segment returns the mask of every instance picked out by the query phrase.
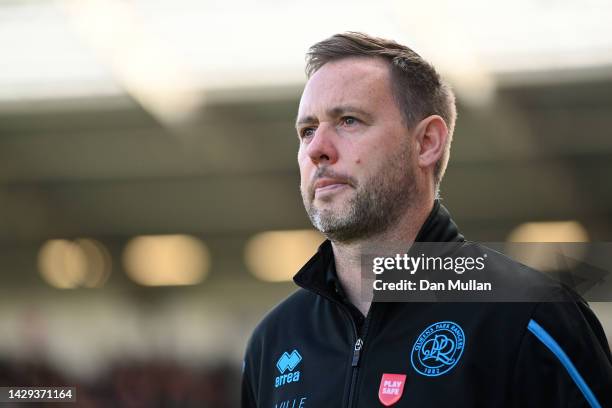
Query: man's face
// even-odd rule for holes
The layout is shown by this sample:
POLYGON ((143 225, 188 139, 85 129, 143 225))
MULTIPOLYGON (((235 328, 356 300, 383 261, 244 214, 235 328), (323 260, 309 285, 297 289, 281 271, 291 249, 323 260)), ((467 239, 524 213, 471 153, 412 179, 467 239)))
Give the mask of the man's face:
POLYGON ((298 158, 301 176, 300 188, 306 210, 314 226, 332 240, 340 242, 348 242, 369 237, 387 230, 412 203, 417 191, 414 175, 416 170, 413 143, 391 91, 389 67, 384 60, 372 58, 349 58, 325 64, 309 80, 301 98, 296 126, 300 143, 298 158))

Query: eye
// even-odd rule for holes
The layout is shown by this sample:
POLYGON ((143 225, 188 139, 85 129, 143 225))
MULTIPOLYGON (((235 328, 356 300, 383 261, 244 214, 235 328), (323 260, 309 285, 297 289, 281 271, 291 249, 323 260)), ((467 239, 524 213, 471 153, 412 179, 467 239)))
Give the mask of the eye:
POLYGON ((342 124, 349 126, 352 126, 358 123, 358 119, 354 118, 356 117, 348 116, 344 116, 346 117, 342 117, 342 124))
POLYGON ((308 138, 313 137, 316 129, 312 127, 306 127, 308 128, 301 129, 299 134, 302 139, 308 138))

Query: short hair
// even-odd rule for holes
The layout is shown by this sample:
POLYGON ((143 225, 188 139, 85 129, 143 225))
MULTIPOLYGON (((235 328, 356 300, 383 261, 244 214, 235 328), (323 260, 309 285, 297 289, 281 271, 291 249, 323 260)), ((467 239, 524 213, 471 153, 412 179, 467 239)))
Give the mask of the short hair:
POLYGON ((450 148, 456 117, 455 95, 449 85, 442 79, 433 66, 411 49, 394 41, 370 36, 359 32, 348 32, 334 35, 311 46, 306 56, 306 74, 309 78, 324 65, 329 62, 351 57, 379 57, 389 62, 392 92, 408 128, 412 130, 422 119, 435 114, 443 118, 448 129, 448 136, 443 155, 434 166, 434 184, 437 193, 441 181, 446 169, 450 154, 450 148))

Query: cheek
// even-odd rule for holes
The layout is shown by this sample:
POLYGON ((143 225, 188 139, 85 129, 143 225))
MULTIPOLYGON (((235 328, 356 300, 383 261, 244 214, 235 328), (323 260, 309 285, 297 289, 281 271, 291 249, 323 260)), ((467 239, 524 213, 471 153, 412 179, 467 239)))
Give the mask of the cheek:
POLYGON ((298 165, 300 173, 300 176, 301 186, 306 186, 309 179, 309 176, 312 170, 310 165, 309 164, 308 160, 306 160, 302 157, 298 156, 298 165))
POLYGON ((297 153, 297 161, 298 165, 302 170, 308 164, 309 158, 308 153, 307 155, 306 148, 301 144, 300 143, 300 147, 297 153))
POLYGON ((307 185, 307 177, 305 172, 304 171, 300 171, 300 188, 304 189, 307 185))

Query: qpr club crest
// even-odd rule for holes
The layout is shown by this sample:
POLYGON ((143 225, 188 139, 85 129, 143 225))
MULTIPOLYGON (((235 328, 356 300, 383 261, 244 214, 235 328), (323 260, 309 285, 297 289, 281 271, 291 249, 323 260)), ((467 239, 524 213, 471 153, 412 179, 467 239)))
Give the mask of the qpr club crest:
POLYGON ((411 357, 411 362, 414 369, 420 374, 431 377, 439 376, 447 373, 455 366, 461 357, 465 346, 465 336, 461 327, 456 323, 449 321, 441 321, 428 326, 418 337, 412 348, 411 357))

